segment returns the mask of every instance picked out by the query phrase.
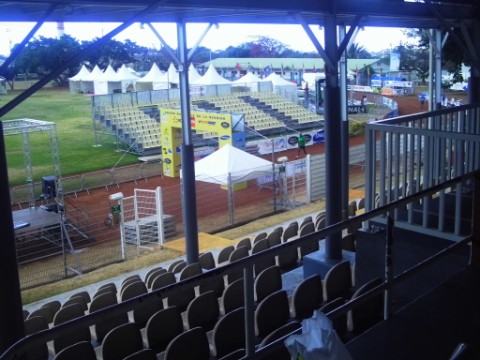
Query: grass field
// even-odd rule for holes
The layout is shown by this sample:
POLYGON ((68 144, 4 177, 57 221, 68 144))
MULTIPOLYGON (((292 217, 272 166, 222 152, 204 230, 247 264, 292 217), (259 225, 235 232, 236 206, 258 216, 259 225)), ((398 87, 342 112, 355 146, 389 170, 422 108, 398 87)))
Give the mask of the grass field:
MULTIPOLYGON (((115 165, 125 165, 137 162, 137 156, 121 152, 116 152, 117 148, 114 137, 106 135, 97 137, 97 142, 103 146, 94 147, 95 143, 91 113, 91 97, 80 94, 72 94, 66 89, 57 89, 47 88, 39 91, 0 119, 7 120, 27 118, 54 122, 57 128, 61 176, 67 176, 84 172, 113 167, 115 165)), ((42 176, 52 175, 53 165, 50 137, 46 131, 29 135, 29 140, 34 181, 39 181, 42 176)), ((5 138, 10 185, 24 184, 25 180, 23 140, 21 135, 12 135, 5 138)), ((0 96, 0 107, 7 103, 19 93, 10 91, 8 95, 0 96)))

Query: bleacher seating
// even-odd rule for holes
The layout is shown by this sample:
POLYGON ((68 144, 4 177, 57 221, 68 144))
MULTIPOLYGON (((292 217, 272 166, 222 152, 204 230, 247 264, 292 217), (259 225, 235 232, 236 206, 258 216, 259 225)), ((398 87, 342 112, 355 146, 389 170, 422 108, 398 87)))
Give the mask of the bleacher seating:
MULTIPOLYGON (((178 350, 179 337, 189 339, 189 331, 199 332, 205 335, 211 358, 218 359, 244 349, 244 281, 242 276, 229 279, 230 272, 225 272, 223 276, 208 277, 185 287, 173 295, 162 297, 149 297, 140 308, 133 311, 130 315, 112 317, 72 336, 60 337, 54 341, 54 348, 50 350, 50 356, 62 359, 76 347, 90 356, 90 344, 95 351, 97 359, 116 359, 118 351, 122 358, 138 353, 134 358, 148 358, 154 353, 160 358, 168 358, 172 348, 178 350), (125 336, 129 338, 127 342, 121 341, 125 336)), ((304 280, 293 289, 286 289, 282 281, 282 268, 275 264, 259 271, 265 264, 257 270, 254 281, 256 341, 265 345, 266 339, 286 324, 303 319, 337 294, 331 295, 329 285, 317 275, 304 280), (288 297, 287 290, 293 294, 288 297)), ((183 272, 172 272, 179 264, 186 265, 184 260, 172 262, 171 271, 158 266, 147 272, 143 278, 137 274, 127 276, 117 285, 109 283, 99 287, 93 292, 80 291, 69 297, 63 304, 54 300, 31 312, 26 322, 39 318, 45 325, 53 312, 53 326, 83 315, 153 292, 175 283, 181 276, 186 279, 209 270, 201 268, 200 264, 193 264, 183 267, 183 272)), ((249 250, 250 239, 239 240, 237 248, 230 246, 229 260, 220 264, 213 260, 213 269, 221 269, 224 265, 269 249, 269 240, 287 238, 295 234, 291 228, 298 228, 298 222, 285 228, 279 227, 271 232, 260 235, 258 241, 249 250), (238 258, 234 255, 236 250, 241 251, 238 258)), ((31 325, 29 332, 39 331, 46 327, 31 325)), ((351 272, 350 264, 338 266, 351 272)), ((309 217, 304 224, 311 224, 313 217, 309 217)))

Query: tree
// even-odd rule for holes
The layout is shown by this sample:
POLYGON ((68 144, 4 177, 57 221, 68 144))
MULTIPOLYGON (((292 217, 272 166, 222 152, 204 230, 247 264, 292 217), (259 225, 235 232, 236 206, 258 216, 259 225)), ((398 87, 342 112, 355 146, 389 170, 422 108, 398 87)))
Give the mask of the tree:
POLYGON ((347 52, 347 58, 352 59, 365 59, 372 58, 371 54, 362 46, 356 43, 353 43, 349 48, 347 52))
MULTIPOLYGON (((132 42, 123 43, 119 41, 111 39, 106 42, 103 46, 88 52, 83 59, 91 65, 97 65, 101 68, 106 68, 109 64, 115 69, 119 68, 122 65, 128 63, 135 63, 134 51, 140 47, 132 42)), ((86 41, 82 43, 82 47, 85 48, 92 45, 92 43, 99 39, 95 39, 91 41, 86 41)))
MULTIPOLYGON (((72 37, 64 34, 60 39, 42 37, 30 41, 15 62, 14 67, 15 74, 22 73, 29 74, 36 74, 43 77, 61 66, 69 60, 73 55, 78 53, 81 49, 80 44, 72 37)), ((54 81, 61 86, 65 85, 69 77, 73 76, 78 71, 80 63, 76 63, 71 65, 55 78, 54 81)))

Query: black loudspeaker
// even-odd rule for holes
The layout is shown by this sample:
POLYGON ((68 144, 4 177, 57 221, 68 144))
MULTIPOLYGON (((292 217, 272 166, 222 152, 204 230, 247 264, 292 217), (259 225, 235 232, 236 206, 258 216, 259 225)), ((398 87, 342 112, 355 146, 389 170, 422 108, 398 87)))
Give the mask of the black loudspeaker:
POLYGON ((56 180, 55 176, 46 176, 42 178, 42 193, 41 197, 44 199, 52 199, 56 197, 56 180))

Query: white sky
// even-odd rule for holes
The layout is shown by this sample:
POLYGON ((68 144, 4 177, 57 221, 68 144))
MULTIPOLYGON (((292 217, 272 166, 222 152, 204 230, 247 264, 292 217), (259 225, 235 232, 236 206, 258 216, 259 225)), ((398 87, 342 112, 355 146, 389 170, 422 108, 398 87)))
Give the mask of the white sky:
MULTIPOLYGON (((200 45, 215 50, 222 50, 230 46, 235 46, 245 42, 253 41, 256 36, 267 36, 282 42, 292 49, 302 51, 316 51, 310 40, 300 25, 261 25, 239 24, 220 24, 218 28, 212 27, 200 45)), ((387 50, 407 41, 400 28, 366 28, 359 32, 355 42, 372 52, 387 50)), ((10 46, 20 42, 33 26, 33 23, 0 23, 0 54, 8 55, 10 51, 10 46)), ((106 23, 65 23, 65 33, 79 40, 89 40, 107 33, 115 28, 116 24, 106 23)), ((133 24, 114 39, 121 40, 129 39, 142 46, 159 48, 160 42, 146 25, 143 30, 138 24, 133 24)), ((153 24, 162 37, 171 47, 176 48, 176 28, 174 24, 157 24, 153 24)), ((187 46, 192 47, 206 28, 208 24, 187 24, 187 46)), ((35 36, 57 37, 57 23, 45 23, 35 36)), ((312 30, 321 44, 323 44, 323 32, 317 27, 311 26, 312 30)))

